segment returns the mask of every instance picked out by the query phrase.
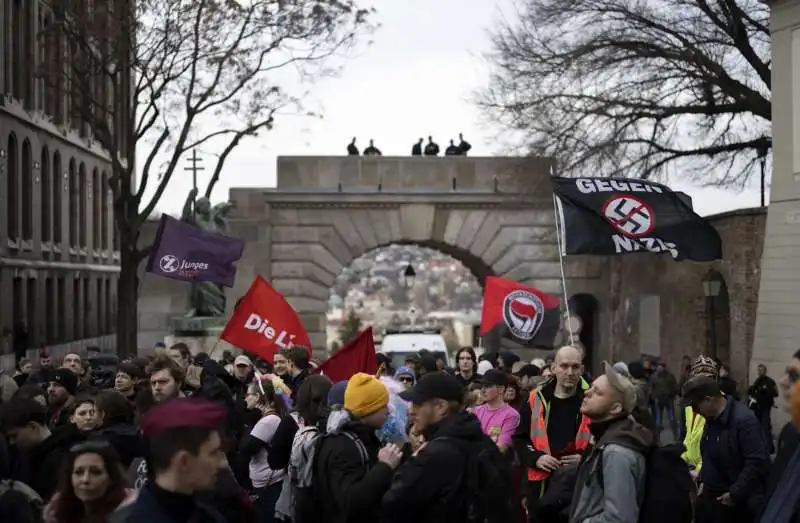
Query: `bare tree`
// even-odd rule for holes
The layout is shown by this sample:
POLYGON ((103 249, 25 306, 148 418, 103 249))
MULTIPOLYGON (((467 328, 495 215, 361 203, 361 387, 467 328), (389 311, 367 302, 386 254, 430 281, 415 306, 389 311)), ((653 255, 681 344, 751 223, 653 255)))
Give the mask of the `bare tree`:
POLYGON ((487 88, 478 93, 478 101, 487 116, 499 122, 533 153, 556 157, 561 173, 652 178, 678 173, 707 184, 741 187, 771 150, 770 51, 769 7, 759 0, 517 0, 517 20, 501 22, 493 32, 493 51, 489 56, 494 68, 487 88))
POLYGON ((242 140, 272 128, 276 115, 301 109, 301 95, 283 87, 288 82, 302 87, 303 82, 331 72, 329 59, 345 55, 364 32, 370 30, 371 9, 360 9, 354 0, 108 0, 101 2, 51 0, 52 23, 39 35, 59 59, 45 64, 43 77, 68 92, 70 124, 91 136, 109 154, 111 163, 110 181, 121 266, 118 291, 117 351, 136 351, 139 279, 137 269, 151 248, 139 244, 140 229, 156 207, 186 153, 202 146, 220 150, 206 193, 210 194, 224 167, 226 159, 242 140))

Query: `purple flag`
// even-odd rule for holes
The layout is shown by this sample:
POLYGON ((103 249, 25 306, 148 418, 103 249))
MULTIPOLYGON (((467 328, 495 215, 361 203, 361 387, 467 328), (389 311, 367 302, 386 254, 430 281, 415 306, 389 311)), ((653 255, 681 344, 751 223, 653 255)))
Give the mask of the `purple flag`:
POLYGON ((243 254, 244 245, 243 240, 204 230, 196 226, 164 214, 161 219, 152 250, 146 268, 147 272, 168 278, 193 282, 203 281, 216 283, 229 287, 233 287, 236 271, 235 264, 243 254))

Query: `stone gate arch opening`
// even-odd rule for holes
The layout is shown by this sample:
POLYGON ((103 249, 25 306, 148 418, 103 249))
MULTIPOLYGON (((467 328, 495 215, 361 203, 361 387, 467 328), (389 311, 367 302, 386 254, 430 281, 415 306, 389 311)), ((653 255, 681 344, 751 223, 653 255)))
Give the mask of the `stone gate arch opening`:
POLYGON ((359 324, 363 327, 372 326, 378 340, 387 329, 439 329, 451 351, 461 346, 476 343, 473 337, 473 326, 479 323, 482 300, 482 287, 486 277, 493 274, 492 269, 468 253, 427 242, 423 245, 409 242, 399 242, 373 249, 355 259, 340 272, 331 288, 327 314, 327 349, 334 350, 348 342, 359 324), (405 275, 410 266, 413 277, 405 275))
MULTIPOLYGON (((231 188, 230 198, 234 205, 230 232, 246 241, 244 256, 237 265, 237 279, 227 301, 230 309, 258 274, 267 279, 299 313, 314 349, 324 353, 328 343, 327 315, 330 292, 342 270, 365 253, 390 245, 411 244, 434 249, 459 259, 481 282, 490 274, 506 277, 555 295, 563 295, 550 176, 553 161, 547 158, 405 157, 352 157, 279 157, 277 163, 277 189, 231 188)), ((566 271, 570 290, 601 288, 599 268, 583 261, 567 262, 566 271)))

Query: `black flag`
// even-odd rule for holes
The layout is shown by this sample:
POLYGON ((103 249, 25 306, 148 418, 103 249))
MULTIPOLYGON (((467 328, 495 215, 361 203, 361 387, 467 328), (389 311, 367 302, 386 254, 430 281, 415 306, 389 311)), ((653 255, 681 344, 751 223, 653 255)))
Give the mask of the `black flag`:
POLYGON ((644 180, 611 178, 572 178, 552 177, 553 189, 561 204, 564 254, 616 255, 637 252, 669 253, 675 260, 711 261, 723 257, 720 235, 706 220, 695 213, 680 196, 664 185, 644 180))

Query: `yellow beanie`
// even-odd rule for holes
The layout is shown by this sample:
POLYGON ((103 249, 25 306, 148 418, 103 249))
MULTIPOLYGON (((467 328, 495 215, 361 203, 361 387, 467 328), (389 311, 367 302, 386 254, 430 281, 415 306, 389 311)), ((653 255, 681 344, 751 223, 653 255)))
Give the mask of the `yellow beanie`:
POLYGON ((384 384, 378 379, 371 375, 363 373, 357 373, 350 378, 345 389, 344 402, 344 408, 350 412, 356 418, 361 418, 374 413, 387 406, 389 402, 389 395, 388 390, 384 384))

